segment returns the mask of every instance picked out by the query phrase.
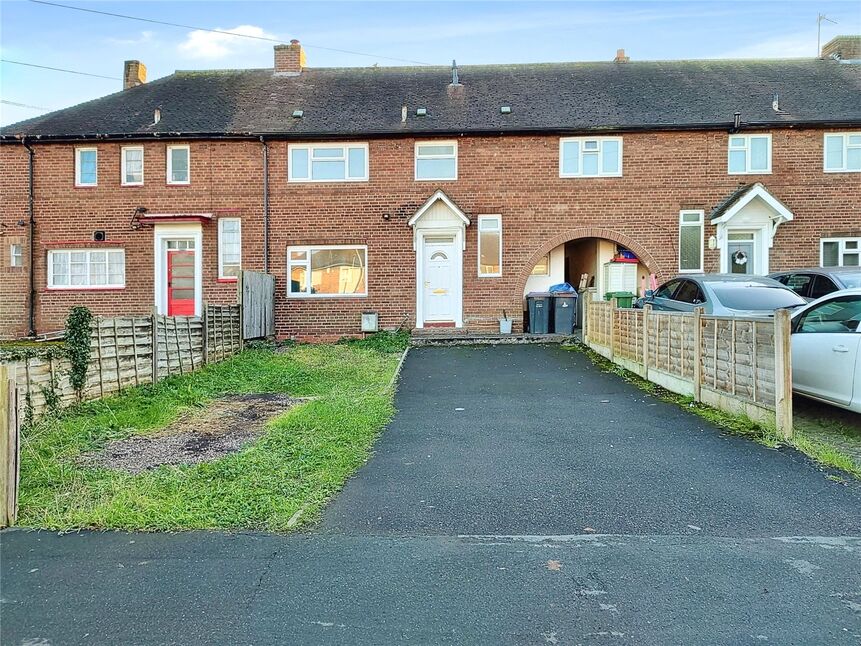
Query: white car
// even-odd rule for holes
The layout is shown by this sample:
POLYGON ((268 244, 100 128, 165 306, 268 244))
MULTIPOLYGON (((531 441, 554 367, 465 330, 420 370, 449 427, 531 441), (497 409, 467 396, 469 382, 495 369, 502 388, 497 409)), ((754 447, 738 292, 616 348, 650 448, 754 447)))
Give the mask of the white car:
POLYGON ((792 313, 791 357, 793 391, 804 396, 861 413, 861 289, 848 289, 834 292, 814 301, 792 313))

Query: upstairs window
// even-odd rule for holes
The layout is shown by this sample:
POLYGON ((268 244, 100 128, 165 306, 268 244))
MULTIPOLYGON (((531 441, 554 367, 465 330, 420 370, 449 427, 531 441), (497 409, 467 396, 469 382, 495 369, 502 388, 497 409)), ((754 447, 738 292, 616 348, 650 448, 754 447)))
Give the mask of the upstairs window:
POLYGON ((288 248, 288 297, 367 297, 367 246, 298 246, 288 248))
POLYGON ((312 146, 304 145, 288 145, 289 160, 288 171, 288 182, 327 182, 350 181, 368 181, 368 144, 321 144, 312 146))
POLYGON ((771 135, 730 135, 728 146, 728 174, 766 174, 771 173, 771 135))
POLYGON ((482 277, 501 277, 502 245, 501 215, 479 215, 478 220, 478 275, 482 277))
POLYGON ((122 171, 121 180, 121 184, 125 186, 141 185, 144 183, 143 174, 143 160, 144 150, 142 146, 129 146, 121 148, 121 167, 122 171))
POLYGON ((182 185, 190 183, 190 147, 186 145, 167 146, 167 184, 173 184, 182 185))
POLYGON ((120 288, 125 286, 124 263, 124 249, 85 249, 83 250, 52 250, 48 252, 48 287, 57 289, 120 288))
POLYGON ((861 172, 861 133, 846 133, 842 134, 824 134, 824 172, 861 172))
POLYGON ((823 267, 857 267, 861 266, 861 238, 831 238, 821 240, 821 260, 820 265, 823 267))
POLYGON ((241 220, 237 218, 219 218, 218 223, 219 269, 219 279, 236 279, 239 275, 241 264, 241 220))
POLYGON ((684 272, 703 272, 704 210, 693 210, 691 211, 681 211, 679 217, 679 271, 684 272))
POLYGON ((622 176, 622 139, 618 137, 602 137, 600 138, 564 138, 560 140, 560 177, 587 177, 622 176))
POLYGON ((75 185, 79 187, 86 187, 97 186, 97 160, 98 154, 96 148, 75 148, 75 185))
POLYGON ((457 141, 435 142, 417 143, 415 147, 415 180, 422 181, 457 180, 457 141))

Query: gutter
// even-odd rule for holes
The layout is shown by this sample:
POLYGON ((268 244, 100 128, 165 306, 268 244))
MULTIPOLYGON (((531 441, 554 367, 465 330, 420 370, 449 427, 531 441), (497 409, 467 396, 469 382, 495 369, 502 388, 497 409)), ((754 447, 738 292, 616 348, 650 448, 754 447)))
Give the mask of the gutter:
POLYGON ((28 201, 29 251, 28 255, 29 269, 28 329, 27 337, 36 337, 35 320, 35 300, 36 296, 35 281, 34 244, 36 222, 35 217, 35 191, 34 187, 35 163, 35 151, 25 138, 21 138, 20 142, 28 152, 28 201))
POLYGON ((270 209, 269 198, 269 148, 263 136, 259 137, 262 146, 263 180, 263 269, 264 273, 268 273, 269 269, 269 213, 270 209))
MULTIPOLYGON (((174 141, 212 140, 235 141, 259 140, 264 136, 269 140, 319 141, 324 140, 357 140, 373 138, 410 138, 425 136, 504 136, 544 134, 573 136, 606 133, 628 133, 673 131, 728 131, 734 127, 733 121, 715 123, 661 124, 638 124, 626 126, 576 127, 539 127, 463 129, 453 128, 402 130, 371 130, 354 133, 326 131, 322 132, 305 131, 299 132, 184 133, 179 132, 140 134, 36 135, 26 135, 41 142, 118 141, 151 141, 155 140, 174 141)), ((831 120, 791 121, 784 120, 753 122, 742 122, 741 127, 748 130, 812 128, 837 128, 861 126, 861 117, 854 119, 831 120)), ((0 136, 0 144, 19 140, 22 135, 5 134, 0 136)))

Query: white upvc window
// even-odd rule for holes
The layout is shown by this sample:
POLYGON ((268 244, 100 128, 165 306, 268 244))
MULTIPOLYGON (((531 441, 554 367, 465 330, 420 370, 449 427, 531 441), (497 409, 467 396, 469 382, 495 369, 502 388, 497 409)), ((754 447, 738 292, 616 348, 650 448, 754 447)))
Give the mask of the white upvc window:
POLYGON ((824 135, 824 172, 830 173, 843 172, 861 172, 861 132, 856 133, 829 133, 824 135))
POLYGON ((184 185, 190 184, 190 145, 169 145, 167 148, 167 184, 184 185))
POLYGON ((333 143, 308 145, 289 144, 288 149, 288 182, 346 182, 369 181, 369 152, 367 143, 345 144, 333 143))
POLYGON ((123 146, 121 149, 121 185, 126 186, 132 186, 143 185, 144 181, 144 167, 143 163, 144 155, 144 150, 143 146, 123 146))
POLYGON ((10 244, 10 267, 23 267, 23 244, 10 244))
POLYGON ((758 134, 756 135, 730 135, 728 139, 728 174, 770 174, 772 170, 771 134, 758 134))
POLYGON ((861 237, 854 237, 850 238, 823 238, 820 242, 820 265, 823 267, 857 267, 861 266, 861 237))
POLYGON ((234 279, 238 278, 241 265, 241 218, 219 218, 218 223, 218 273, 219 279, 234 279))
POLYGON ((287 248, 288 273, 287 296, 292 297, 312 298, 317 297, 367 297, 367 246, 334 245, 332 246, 292 246, 287 248))
POLYGON ((48 250, 48 287, 52 289, 84 289, 121 288, 125 286, 125 262, 123 249, 80 249, 76 250, 48 250))
POLYGON ((415 147, 415 181, 433 181, 456 180, 458 173, 457 148, 457 141, 435 141, 431 142, 416 142, 415 147))
POLYGON ((97 170, 98 154, 97 148, 92 147, 85 148, 75 148, 75 186, 80 187, 92 187, 97 186, 98 176, 97 170))
POLYGON ((704 210, 681 210, 679 216, 679 272, 686 272, 699 273, 703 271, 704 242, 704 210))
POLYGON ((621 137, 579 137, 575 138, 560 138, 559 177, 564 178, 597 177, 617 177, 622 176, 622 164, 623 142, 621 137))
POLYGON ((536 263, 531 272, 531 276, 546 276, 550 275, 550 253, 546 254, 536 263))
POLYGON ((478 276, 483 277, 498 277, 502 275, 502 224, 500 215, 478 215, 478 276))

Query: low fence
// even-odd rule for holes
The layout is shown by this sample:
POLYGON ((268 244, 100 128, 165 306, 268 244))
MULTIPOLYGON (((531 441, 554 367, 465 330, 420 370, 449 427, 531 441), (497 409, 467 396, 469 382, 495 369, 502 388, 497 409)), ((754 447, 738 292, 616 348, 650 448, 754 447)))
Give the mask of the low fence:
POLYGON ((595 351, 631 371, 674 392, 682 394, 729 412, 742 413, 757 421, 774 425, 785 438, 792 435, 791 361, 789 312, 778 309, 773 319, 739 318, 704 315, 699 307, 694 313, 654 312, 648 305, 643 309, 618 309, 614 302, 596 301, 586 298, 585 343, 595 351))
MULTIPOLYGON (((107 318, 95 317, 91 324, 91 352, 85 383, 80 394, 83 400, 100 398, 117 392, 127 387, 150 383, 172 375, 189 373, 210 362, 222 360, 240 351, 243 345, 241 308, 237 305, 225 306, 205 305, 202 317, 135 316, 107 318)), ((6 370, 17 386, 20 405, 26 416, 35 418, 52 408, 62 408, 78 400, 78 395, 72 386, 69 375, 71 366, 68 358, 50 355, 27 357, 5 363, 6 370)))

